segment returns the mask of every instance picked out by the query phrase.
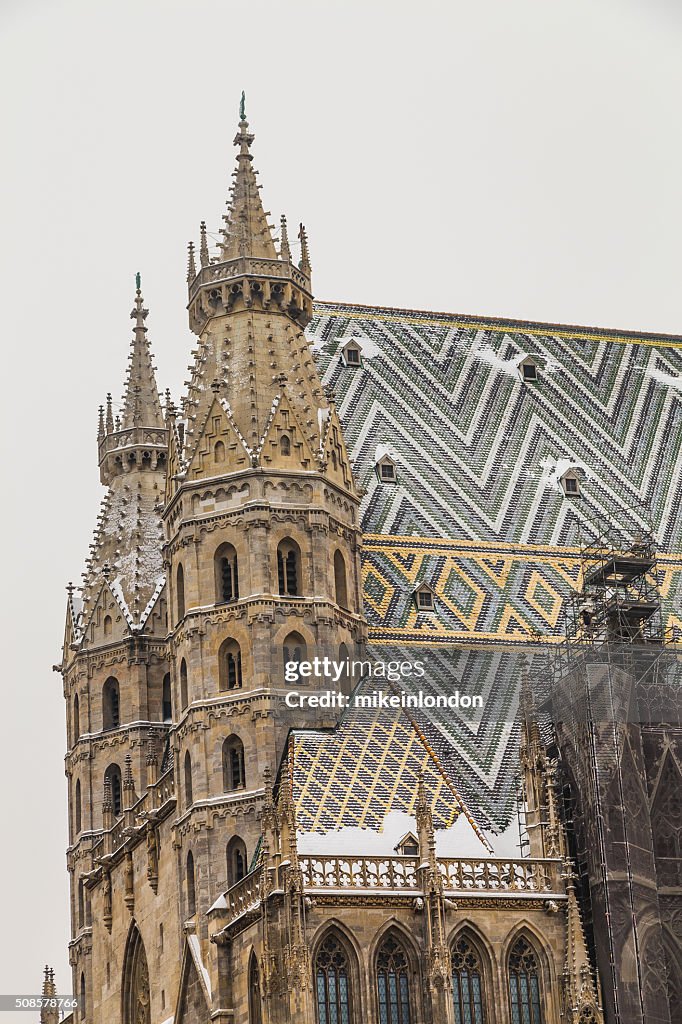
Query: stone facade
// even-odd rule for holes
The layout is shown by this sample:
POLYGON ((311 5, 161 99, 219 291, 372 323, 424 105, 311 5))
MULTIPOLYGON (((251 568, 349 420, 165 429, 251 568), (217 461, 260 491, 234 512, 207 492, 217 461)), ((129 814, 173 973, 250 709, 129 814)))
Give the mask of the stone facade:
POLYGON ((312 653, 361 658, 367 647, 367 625, 363 609, 361 484, 353 473, 333 392, 323 386, 306 327, 313 316, 310 257, 304 228, 299 229, 300 259, 294 263, 284 218, 277 250, 253 171, 249 126, 242 115, 235 141, 238 151, 233 190, 217 254, 210 254, 204 224, 198 252, 190 245, 188 276, 190 326, 198 338, 182 407, 159 402, 138 279, 130 366, 121 418, 115 420, 110 399, 101 410, 98 437, 101 478, 107 489, 79 601, 70 587, 62 668, 67 712, 73 991, 82 998, 75 1020, 92 1022, 278 1024, 426 1024, 599 1023, 604 1019, 574 881, 574 866, 557 796, 557 761, 538 727, 530 698, 525 703, 520 762, 531 842, 527 857, 495 857, 483 838, 479 856, 443 857, 437 851, 437 826, 464 813, 479 831, 424 730, 414 723, 405 757, 414 835, 395 855, 319 854, 300 841, 301 735, 337 735, 340 714, 332 708, 303 712, 285 705, 284 662, 312 653))

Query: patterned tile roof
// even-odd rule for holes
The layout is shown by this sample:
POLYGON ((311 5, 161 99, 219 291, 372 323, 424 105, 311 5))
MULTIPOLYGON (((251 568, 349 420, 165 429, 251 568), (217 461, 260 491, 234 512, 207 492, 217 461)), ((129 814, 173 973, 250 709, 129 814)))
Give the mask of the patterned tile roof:
MULTIPOLYGON (((319 831, 354 823, 377 829, 388 810, 412 807, 417 767, 429 757, 461 796, 481 827, 502 832, 513 815, 518 765, 518 673, 509 648, 530 641, 558 642, 563 632, 562 599, 579 582, 581 529, 594 514, 606 514, 629 534, 644 526, 653 529, 659 545, 659 582, 667 625, 682 629, 681 477, 682 415, 682 338, 678 337, 318 302, 309 329, 325 384, 334 389, 355 471, 367 491, 363 501, 365 609, 376 654, 387 644, 439 643, 449 649, 423 686, 441 692, 455 680, 486 695, 485 715, 475 723, 458 712, 397 713, 387 721, 353 711, 336 734, 300 734, 295 743, 299 813, 304 828, 319 831), (435 591, 435 612, 419 614, 412 592, 423 581, 435 591), (571 466, 581 477, 581 497, 565 497, 559 478, 571 466), (375 462, 387 454, 396 464, 397 483, 380 483, 375 462), (538 364, 538 383, 524 383, 518 364, 528 355, 538 364), (353 338, 362 348, 362 366, 346 365, 342 349, 353 338)), ((449 789, 440 782, 432 792, 437 804, 448 799, 449 789)), ((439 827, 446 827, 448 807, 438 808, 439 827)))

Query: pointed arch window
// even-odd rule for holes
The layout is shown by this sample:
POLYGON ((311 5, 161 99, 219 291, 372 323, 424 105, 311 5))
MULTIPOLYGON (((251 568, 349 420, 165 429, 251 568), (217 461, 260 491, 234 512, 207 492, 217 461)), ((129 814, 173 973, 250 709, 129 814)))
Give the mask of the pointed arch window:
POLYGON ((452 975, 455 1024, 485 1024, 481 960, 477 951, 465 936, 461 936, 456 940, 452 950, 452 975))
POLYGON ((376 971, 377 992, 380 1024, 411 1024, 412 1020, 410 1008, 409 973, 408 959, 402 946, 393 935, 389 935, 383 942, 377 954, 376 971))
POLYGON ((320 944, 315 959, 315 989, 318 1024, 350 1024, 351 1017, 350 974, 348 957, 345 949, 335 934, 331 933, 320 944))
POLYGON ((106 615, 103 622, 103 627, 104 635, 109 637, 112 633, 113 627, 112 619, 110 615, 106 615))
POLYGON ((225 462, 225 446, 222 441, 218 440, 214 447, 214 457, 215 463, 219 464, 225 462))
POLYGON ((236 736, 231 736, 225 740, 222 751, 223 777, 224 791, 229 792, 245 788, 245 772, 244 749, 242 741, 236 736))
POLYGON ((163 677, 162 692, 162 719, 163 723, 172 721, 171 677, 169 672, 163 677))
POLYGON ((105 772, 104 780, 109 783, 111 790, 112 806, 114 817, 120 817, 122 809, 122 788, 121 771, 119 765, 114 763, 108 766, 105 772))
POLYGON ((334 554, 334 559, 333 563, 334 567, 335 594, 336 604, 347 610, 348 604, 347 579, 345 559, 341 551, 337 549, 334 554))
POLYGON ((110 677, 105 681, 102 693, 103 730, 117 729, 120 725, 120 693, 118 680, 114 677, 110 677))
POLYGON ((283 434, 280 439, 280 449, 281 455, 285 457, 289 457, 291 453, 291 442, 289 436, 285 434, 283 434))
POLYGON ((252 951, 249 963, 249 1024, 262 1024, 262 1001, 260 987, 260 978, 257 958, 252 951))
POLYGON ((676 864, 663 863, 670 859, 677 860, 682 859, 682 779, 670 753, 668 753, 659 782, 653 807, 652 819, 654 852, 658 862, 659 882, 666 885, 680 884, 674 879, 680 867, 676 864))
POLYGON ((277 551, 277 565, 279 594, 283 596, 296 597, 301 596, 301 553, 298 544, 290 538, 286 538, 279 543, 277 551))
POLYGON ((545 1024, 541 1006, 538 957, 532 946, 523 936, 514 943, 509 955, 509 981, 510 1007, 512 1024, 545 1024))
POLYGON ((307 650, 306 644, 304 638, 298 632, 292 632, 286 636, 283 645, 283 657, 285 677, 289 681, 297 681, 290 678, 290 673, 292 668, 296 668, 302 661, 306 660, 307 650))
POLYGON ((180 681, 181 703, 182 709, 185 710, 188 705, 188 674, 187 665, 185 660, 183 657, 180 667, 180 681))
POLYGON ((193 802, 193 789, 191 756, 188 750, 185 755, 184 764, 184 777, 185 797, 186 807, 190 807, 193 802))
POLYGON ((75 787, 75 832, 77 836, 82 831, 82 812, 81 789, 81 785, 80 780, 77 780, 75 787))
POLYGON ((79 1013, 81 1022, 86 1020, 86 983, 84 974, 82 971, 80 981, 79 1004, 79 1013))
POLYGON ((245 876, 247 872, 247 853, 244 841, 239 836, 233 836, 228 843, 226 849, 227 875, 228 887, 233 886, 245 876))
POLYGON ((214 557, 215 571, 216 603, 231 603, 239 599, 238 557, 235 548, 230 543, 224 543, 219 546, 214 557))
POLYGON ((78 882, 78 925, 79 929, 85 927, 85 903, 84 884, 82 878, 78 882))
POLYGON ((150 1024, 151 1018, 150 982, 148 964, 144 944, 138 928, 134 927, 127 944, 125 958, 123 976, 123 992, 124 1024, 150 1024))
POLYGON ((242 688, 243 683, 242 670, 242 662, 240 645, 232 638, 227 638, 221 645, 219 653, 219 684, 221 692, 242 688))
POLYGON ((187 853, 186 870, 186 884, 187 896, 188 916, 193 917, 196 913, 196 896, 195 877, 194 858, 191 850, 187 853))
POLYGON ((73 737, 74 743, 80 738, 80 716, 79 697, 77 693, 74 695, 73 708, 73 737))
POLYGON ((179 564, 177 569, 176 580, 177 612, 178 620, 181 620, 185 614, 185 599, 184 576, 184 570, 182 564, 179 564))

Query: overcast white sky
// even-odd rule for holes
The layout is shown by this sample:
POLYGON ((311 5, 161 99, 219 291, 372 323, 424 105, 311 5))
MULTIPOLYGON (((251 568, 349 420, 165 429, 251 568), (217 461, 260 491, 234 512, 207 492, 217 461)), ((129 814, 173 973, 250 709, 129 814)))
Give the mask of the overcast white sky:
POLYGON ((65 745, 60 677, 50 669, 60 659, 66 580, 79 581, 99 502, 95 436, 97 407, 109 390, 120 396, 128 348, 134 273, 140 269, 160 381, 178 397, 192 345, 185 314, 186 244, 204 217, 213 231, 219 226, 231 173, 239 93, 244 88, 266 208, 309 227, 316 295, 324 299, 682 333, 679 245, 682 230, 680 122, 682 16, 675 0, 422 0, 410 4, 393 0, 262 0, 254 5, 222 0, 89 0, 3 0, 0 4, 0 83, 3 98, 0 275, 4 369, 2 412, 4 689, 0 762, 3 819, 0 993, 37 991, 45 961, 56 967, 60 992, 68 992, 65 745))

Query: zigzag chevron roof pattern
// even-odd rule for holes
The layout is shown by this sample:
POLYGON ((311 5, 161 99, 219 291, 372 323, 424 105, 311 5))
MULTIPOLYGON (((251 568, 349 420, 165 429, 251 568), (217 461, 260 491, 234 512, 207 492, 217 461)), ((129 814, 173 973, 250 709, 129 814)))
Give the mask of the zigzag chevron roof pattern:
MULTIPOLYGON (((392 765, 423 757, 414 745, 418 735, 483 828, 501 833, 512 819, 518 768, 518 662, 509 647, 539 639, 555 643, 563 635, 562 600, 580 581, 580 532, 595 513, 606 513, 626 534, 652 528, 659 544, 659 583, 667 624, 681 630, 682 569, 681 537, 682 338, 324 303, 319 303, 308 330, 325 384, 334 390, 355 471, 366 491, 363 503, 365 609, 375 656, 386 658, 389 644, 431 643, 429 670, 421 689, 435 694, 461 691, 485 694, 485 709, 478 719, 456 711, 402 712, 399 717, 413 727, 385 729, 356 715, 333 735, 308 734, 298 737, 296 763, 306 801, 317 810, 302 826, 316 831, 356 824, 377 828, 387 810, 410 804, 398 785, 391 790, 392 765), (435 612, 419 614, 413 600, 414 587, 426 580, 435 589, 435 612), (565 497, 559 477, 572 466, 581 474, 581 497, 565 497), (396 464, 397 483, 380 483, 375 463, 387 454, 396 464), (523 382, 518 363, 529 355, 538 365, 538 383, 523 382), (362 347, 362 365, 348 366, 342 352, 351 339, 362 347), (351 773, 354 802, 344 799, 351 773), (345 749, 349 735, 359 749, 345 749), (359 750, 365 740, 377 750, 359 750), (390 743, 392 763, 384 756, 390 743)), ((543 672, 544 654, 529 655, 532 672, 543 672)))
POLYGON ((629 533, 644 525, 636 513, 623 511, 641 502, 649 507, 646 516, 662 550, 678 550, 680 538, 679 506, 682 495, 681 465, 677 457, 682 441, 682 339, 486 320, 475 322, 460 316, 316 303, 316 315, 306 331, 317 349, 325 383, 334 388, 358 475, 368 491, 364 504, 365 532, 537 544, 576 545, 579 521, 605 511, 629 533), (566 500, 554 473, 562 464, 578 466, 586 472, 581 501, 566 500), (375 472, 376 452, 387 445, 398 469, 398 485, 380 484, 375 472), (517 362, 531 355, 540 365, 538 384, 523 384, 517 362), (340 352, 352 337, 362 346, 362 367, 345 366, 340 352))

